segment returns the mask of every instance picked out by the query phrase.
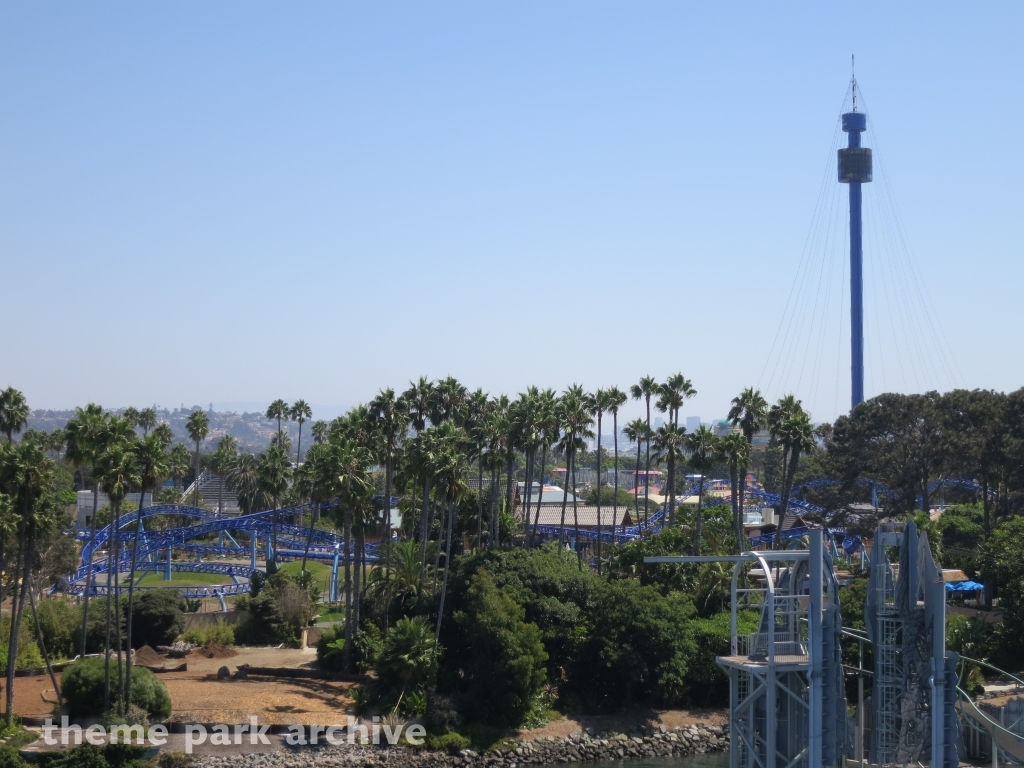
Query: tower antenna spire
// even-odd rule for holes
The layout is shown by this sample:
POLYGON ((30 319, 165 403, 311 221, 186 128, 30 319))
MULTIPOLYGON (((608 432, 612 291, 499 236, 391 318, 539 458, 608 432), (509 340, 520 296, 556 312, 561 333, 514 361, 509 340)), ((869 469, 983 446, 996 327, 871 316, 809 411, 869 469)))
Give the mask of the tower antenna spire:
POLYGON ((852 111, 857 112, 856 100, 857 96, 857 83, 855 75, 855 58, 854 54, 851 54, 851 76, 852 98, 852 111))

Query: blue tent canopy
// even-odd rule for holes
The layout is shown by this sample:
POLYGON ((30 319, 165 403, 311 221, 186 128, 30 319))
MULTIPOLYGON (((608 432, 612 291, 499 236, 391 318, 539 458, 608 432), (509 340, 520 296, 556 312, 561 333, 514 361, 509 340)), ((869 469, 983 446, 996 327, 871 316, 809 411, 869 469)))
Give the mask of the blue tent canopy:
POLYGON ((984 590, 984 585, 975 581, 969 580, 970 581, 958 582, 945 583, 946 592, 970 592, 984 590))

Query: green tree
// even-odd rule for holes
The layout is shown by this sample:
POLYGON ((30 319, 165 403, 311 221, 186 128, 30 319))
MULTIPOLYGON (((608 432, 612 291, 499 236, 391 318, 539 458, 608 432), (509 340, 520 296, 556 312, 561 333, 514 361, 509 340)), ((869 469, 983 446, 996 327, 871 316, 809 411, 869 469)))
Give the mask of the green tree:
POLYGON ((296 421, 299 426, 296 456, 296 467, 301 461, 301 451, 302 429, 304 422, 312 418, 312 412, 311 408, 304 400, 300 399, 295 402, 290 408, 289 415, 292 421, 296 421))
POLYGON ((663 457, 667 459, 668 467, 668 521, 670 525, 674 522, 675 501, 676 497, 674 469, 677 461, 681 459, 689 444, 685 428, 680 428, 670 420, 662 424, 654 433, 654 442, 655 454, 659 459, 663 457))
POLYGON ((565 454, 567 462, 566 485, 563 496, 559 536, 559 546, 563 546, 564 538, 565 516, 568 490, 571 484, 574 494, 574 526, 578 566, 582 571, 582 551, 580 546, 578 512, 578 500, 576 494, 576 455, 587 447, 584 439, 593 437, 594 433, 589 427, 594 423, 590 413, 590 399, 580 385, 574 384, 565 390, 558 404, 557 416, 562 430, 562 437, 558 444, 560 450, 565 454))
POLYGON ((277 553, 277 531, 279 524, 279 515, 281 500, 288 488, 289 480, 291 476, 291 463, 288 455, 283 449, 272 446, 259 456, 256 463, 257 486, 260 492, 271 502, 273 510, 271 534, 272 555, 267 564, 268 574, 276 573, 277 565, 276 561, 277 553))
POLYGON ((186 423, 186 429, 191 439, 195 444, 194 479, 194 497, 193 506, 199 507, 200 466, 200 445, 209 433, 209 420, 204 412, 197 410, 190 415, 186 423))
MULTIPOLYGON (((747 477, 750 455, 753 449, 753 439, 756 433, 767 426, 768 403, 759 390, 748 387, 742 391, 740 395, 732 399, 728 417, 733 426, 739 426, 747 444, 747 460, 737 465, 738 485, 738 499, 736 513, 740 526, 742 526, 747 477)), ((740 548, 744 544, 741 531, 738 540, 740 548)))
POLYGON ((22 392, 9 387, 0 392, 0 431, 4 432, 9 443, 13 442, 13 435, 19 432, 25 427, 29 414, 29 409, 26 400, 22 392))
MULTIPOLYGON (((641 454, 641 448, 648 435, 647 426, 643 419, 638 418, 627 423, 623 430, 628 440, 636 445, 636 457, 635 466, 638 470, 640 466, 641 454)), ((633 493, 635 499, 637 496, 639 475, 638 471, 634 471, 634 486, 633 493)), ((645 526, 647 519, 647 501, 645 497, 644 513, 643 520, 645 526)))
POLYGON ((720 440, 721 454, 728 464, 730 473, 731 503, 738 553, 742 553, 744 549, 744 523, 742 515, 742 487, 745 483, 745 467, 749 464, 751 445, 746 436, 740 433, 731 433, 720 440))
POLYGON ((590 634, 581 656, 575 683, 583 694, 597 706, 608 708, 631 705, 639 698, 665 706, 679 705, 685 699, 688 689, 689 662, 697 651, 687 626, 695 612, 691 601, 675 592, 664 598, 654 587, 644 586, 633 580, 614 580, 600 585, 587 616, 590 634))
POLYGON ((686 446, 690 453, 688 463, 700 476, 700 483, 698 493, 698 503, 694 536, 694 545, 693 554, 698 557, 701 553, 701 545, 703 522, 703 497, 708 473, 720 460, 720 453, 719 440, 706 425, 701 425, 696 431, 687 436, 686 446))
MULTIPOLYGON (((388 632, 374 666, 376 677, 374 685, 374 697, 378 703, 390 709, 406 710, 413 699, 422 701, 425 697, 427 685, 431 682, 436 672, 436 662, 441 653, 427 623, 420 617, 403 617, 388 632)), ((423 713, 413 711, 408 714, 418 715, 423 713)))
MULTIPOLYGON (((811 452, 815 447, 813 427, 809 416, 802 407, 801 402, 791 395, 785 395, 769 411, 767 419, 772 438, 782 449, 782 470, 781 499, 778 528, 781 533, 788 509, 790 497, 801 454, 811 452)), ((774 542, 775 549, 779 546, 781 538, 776 536, 774 542)))
POLYGON ((467 701, 466 709, 472 717, 497 726, 507 727, 521 724, 545 678, 547 656, 538 626, 525 622, 525 610, 507 594, 498 588, 487 570, 479 570, 473 576, 467 593, 466 608, 452 617, 459 630, 460 651, 446 655, 447 677, 467 701))
MULTIPOLYGON (((104 663, 105 670, 103 711, 109 711, 111 701, 110 690, 111 635, 112 615, 115 610, 120 615, 120 585, 119 574, 121 561, 120 540, 120 505, 131 488, 141 485, 135 454, 125 442, 119 441, 111 445, 100 457, 98 466, 101 487, 110 500, 112 512, 108 550, 107 565, 106 626, 104 649, 105 656, 104 663)), ((119 619, 116 623, 116 645, 119 681, 118 690, 123 694, 124 679, 121 675, 121 658, 122 651, 120 625, 119 619)))
POLYGON ((282 420, 290 417, 290 412, 288 404, 282 399, 276 399, 269 405, 265 414, 265 418, 272 421, 277 420, 277 432, 279 436, 282 434, 282 420))
POLYGON ((79 654, 84 656, 86 652, 86 640, 90 600, 94 578, 92 571, 92 557, 95 551, 98 510, 99 480, 96 465, 109 439, 108 420, 100 406, 91 403, 85 408, 76 408, 75 416, 69 420, 65 427, 67 448, 66 455, 68 460, 80 468, 83 488, 86 480, 86 466, 90 467, 92 471, 93 506, 90 521, 89 555, 87 565, 89 570, 86 579, 86 587, 84 591, 79 654))
MULTIPOLYGON (((132 637, 135 590, 135 581, 138 559, 146 492, 155 488, 161 478, 167 474, 167 455, 159 437, 154 435, 145 437, 133 444, 134 461, 139 481, 140 495, 140 508, 136 514, 136 521, 133 539, 129 581, 127 619, 127 636, 130 642, 132 637)), ((133 661, 129 652, 125 666, 125 699, 131 701, 133 661)))
POLYGON ((656 380, 650 376, 643 376, 637 384, 631 386, 630 393, 634 400, 645 400, 646 416, 644 438, 646 446, 645 477, 645 516, 644 521, 646 525, 649 506, 649 497, 651 461, 651 441, 653 434, 651 427, 651 412, 650 407, 652 397, 658 393, 659 386, 656 380))

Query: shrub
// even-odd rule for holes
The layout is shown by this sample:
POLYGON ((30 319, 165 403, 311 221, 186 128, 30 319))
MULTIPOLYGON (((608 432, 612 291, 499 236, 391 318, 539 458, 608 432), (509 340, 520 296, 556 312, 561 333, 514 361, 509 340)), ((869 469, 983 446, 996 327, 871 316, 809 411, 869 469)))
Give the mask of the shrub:
POLYGON ((136 596, 133 610, 132 647, 137 648, 147 645, 154 647, 158 645, 169 645, 182 633, 185 623, 185 601, 178 593, 170 590, 157 589, 144 592, 136 596))
POLYGON ((162 752, 157 761, 158 768, 190 768, 194 763, 192 756, 183 752, 162 752))
POLYGON ((0 768, 24 768, 28 765, 20 755, 18 750, 11 746, 5 744, 0 746, 0 768))
MULTIPOLYGON (((16 662, 16 669, 41 667, 45 663, 33 636, 33 626, 28 609, 23 617, 18 637, 18 652, 16 662)), ((8 642, 10 637, 11 627, 11 614, 5 613, 0 616, 0 657, 6 665, 9 649, 8 642)))
MULTIPOLYGON (((731 616, 727 611, 706 619, 696 619, 690 622, 689 629, 695 649, 695 654, 688 663, 686 679, 689 691, 688 698, 691 703, 701 706, 726 706, 729 697, 728 678, 716 662, 716 657, 729 655, 731 640, 731 616)), ((738 615, 738 631, 741 635, 756 632, 759 615, 752 611, 740 611, 738 615)))
POLYGON ((233 645, 235 641, 235 627, 227 624, 219 616, 214 626, 205 626, 197 625, 188 630, 182 635, 182 639, 195 645, 204 645, 208 643, 218 643, 224 645, 233 645))
POLYGON ((446 751, 451 754, 455 754, 462 750, 469 748, 471 744, 470 740, 458 733, 453 732, 435 736, 428 736, 426 742, 428 748, 433 750, 442 751, 446 751))
POLYGON ((239 610, 249 610, 250 616, 244 623, 236 628, 234 633, 237 643, 254 646, 276 645, 293 642, 297 639, 294 629, 286 620, 281 609, 273 595, 266 591, 253 598, 239 601, 239 610))
MULTIPOLYGON (((102 714, 104 675, 104 663, 102 659, 91 658, 81 660, 67 668, 62 676, 62 690, 67 703, 70 718, 94 717, 102 714)), ((145 711, 150 718, 163 719, 171 715, 171 701, 165 686, 150 670, 133 665, 131 704, 145 711)), ((114 683, 111 687, 111 706, 115 707, 119 699, 117 687, 114 683)), ((116 659, 112 659, 111 679, 116 682, 118 672, 116 659)))
POLYGON ((36 763, 44 768, 148 768, 152 764, 142 759, 147 747, 122 744, 109 744, 102 747, 87 744, 67 750, 57 750, 39 753, 36 763))
POLYGON ((602 585, 594 608, 588 612, 587 621, 592 630, 574 672, 574 684, 586 700, 603 707, 622 704, 629 705, 639 698, 665 705, 674 705, 684 701, 688 688, 689 661, 697 654, 694 639, 687 626, 696 611, 689 599, 674 593, 665 598, 653 586, 644 586, 633 580, 620 580, 602 585))
MULTIPOLYGON (((446 685, 458 691, 464 703, 462 709, 467 717, 497 726, 517 726, 522 723, 545 679, 545 663, 547 659, 539 628, 534 624, 525 623, 525 610, 505 592, 499 589, 488 571, 482 569, 472 577, 465 604, 466 609, 455 614, 454 621, 459 630, 459 650, 445 657, 446 685)), ((376 667, 380 676, 381 662, 376 667)))
MULTIPOLYGON (((364 673, 373 669, 384 643, 383 635, 377 626, 368 620, 353 639, 352 662, 355 669, 364 673)), ((326 671, 343 672, 344 648, 344 624, 337 624, 322 634, 317 643, 317 658, 320 667, 326 671)))
POLYGON ((40 600, 37 605, 38 624, 51 659, 69 659, 78 654, 79 635, 81 624, 81 608, 59 597, 40 600))

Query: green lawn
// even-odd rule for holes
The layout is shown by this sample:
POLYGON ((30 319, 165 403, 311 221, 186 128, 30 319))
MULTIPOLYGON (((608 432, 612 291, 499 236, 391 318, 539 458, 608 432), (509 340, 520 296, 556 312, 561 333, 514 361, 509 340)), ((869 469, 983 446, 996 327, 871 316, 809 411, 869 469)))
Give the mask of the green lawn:
MULTIPOLYGON (((317 586, 326 596, 329 591, 332 570, 331 566, 321 561, 307 560, 307 571, 313 574, 314 581, 317 586)), ((292 577, 297 577, 301 574, 302 566, 301 560, 283 563, 279 567, 280 571, 292 577)))
POLYGON ((139 586, 155 587, 164 586, 194 586, 199 587, 228 584, 233 584, 232 577, 222 574, 177 572, 172 572, 172 580, 168 582, 164 580, 162 572, 147 572, 139 583, 139 586))

